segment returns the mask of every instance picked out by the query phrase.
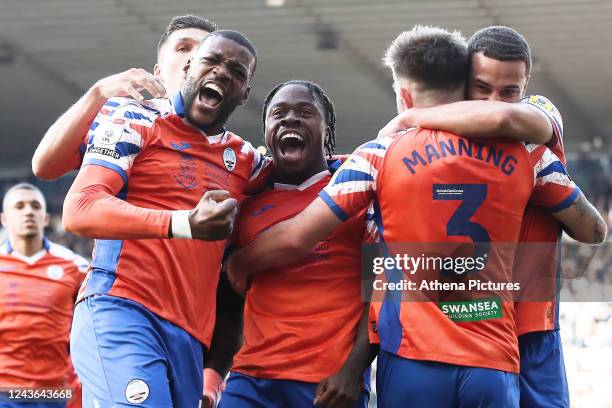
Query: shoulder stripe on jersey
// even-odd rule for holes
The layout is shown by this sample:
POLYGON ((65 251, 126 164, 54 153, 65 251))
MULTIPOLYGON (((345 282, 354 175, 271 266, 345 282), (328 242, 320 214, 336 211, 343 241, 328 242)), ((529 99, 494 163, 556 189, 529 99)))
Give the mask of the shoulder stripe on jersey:
POLYGON ((374 179, 371 174, 359 170, 351 169, 347 169, 338 173, 338 174, 334 181, 333 185, 337 185, 342 183, 358 181, 373 181, 374 179))
POLYGON ((553 173, 560 173, 566 175, 567 175, 567 172, 565 166, 559 161, 554 161, 537 173, 536 177, 543 177, 549 175, 553 173))
POLYGON ((111 100, 107 100, 107 102, 103 105, 106 106, 113 107, 117 107, 121 105, 120 103, 111 100))
POLYGON ((553 212, 558 212, 567 208, 573 204, 576 200, 580 194, 581 192, 580 188, 576 186, 570 195, 564 200, 559 204, 553 207, 551 207, 547 208, 548 211, 553 212))
POLYGON ((132 143, 126 142, 118 142, 115 146, 115 150, 118 152, 121 157, 130 155, 137 154, 140 152, 141 148, 137 145, 132 143))
POLYGON ((150 118, 143 114, 138 112, 130 111, 125 111, 124 113, 124 117, 127 118, 137 120, 145 120, 149 122, 153 122, 150 118))
POLYGON ((362 149, 379 149, 386 150, 387 146, 385 146, 379 143, 373 142, 368 142, 366 143, 359 148, 362 149))
POLYGON ((112 163, 103 160, 95 159, 91 158, 93 159, 88 159, 83 162, 83 166, 88 165, 96 165, 108 168, 116 172, 122 177, 124 184, 127 184, 128 181, 128 177, 125 171, 120 167, 112 163))
POLYGON ((340 220, 345 221, 349 218, 347 214, 340 208, 328 194, 328 193, 323 190, 319 193, 319 197, 329 206, 332 211, 340 220))

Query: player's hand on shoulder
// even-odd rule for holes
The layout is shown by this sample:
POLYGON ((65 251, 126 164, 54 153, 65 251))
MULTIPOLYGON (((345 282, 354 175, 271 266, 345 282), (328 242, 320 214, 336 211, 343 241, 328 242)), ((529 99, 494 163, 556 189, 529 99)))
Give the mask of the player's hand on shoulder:
POLYGON ((136 68, 132 68, 125 71, 101 79, 93 86, 100 97, 107 99, 114 97, 130 97, 142 102, 145 98, 143 91, 147 91, 155 98, 167 97, 166 91, 160 79, 143 69, 136 68))
POLYGON ((331 408, 353 408, 358 399, 361 391, 361 375, 355 375, 352 373, 342 370, 336 374, 326 378, 319 383, 315 392, 315 397, 313 405, 331 408))
POLYGON ((192 238, 197 239, 211 241, 226 239, 230 236, 237 211, 237 200, 230 197, 229 191, 221 190, 212 190, 206 192, 194 209, 190 211, 188 218, 191 230, 192 238))

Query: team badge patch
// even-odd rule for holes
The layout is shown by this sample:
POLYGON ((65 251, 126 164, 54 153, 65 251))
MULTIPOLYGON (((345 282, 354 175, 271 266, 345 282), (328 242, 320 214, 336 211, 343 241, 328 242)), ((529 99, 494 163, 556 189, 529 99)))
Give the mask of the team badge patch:
POLYGON ((47 268, 47 275, 50 279, 57 280, 61 279, 64 275, 64 271, 62 267, 58 265, 52 265, 47 268))
POLYGON ((236 163, 236 155, 232 148, 226 148, 223 154, 223 158, 224 164, 227 170, 231 172, 235 169, 236 163))
POLYGON ((143 402, 148 398, 149 394, 149 388, 147 384, 142 380, 138 379, 134 379, 127 384, 125 392, 125 396, 127 401, 133 404, 139 404, 143 402))

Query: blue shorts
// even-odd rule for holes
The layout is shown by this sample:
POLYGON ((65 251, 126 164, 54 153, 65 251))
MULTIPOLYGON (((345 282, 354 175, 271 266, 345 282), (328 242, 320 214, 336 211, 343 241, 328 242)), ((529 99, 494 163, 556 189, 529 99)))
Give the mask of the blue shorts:
POLYGON ((520 406, 525 408, 532 407, 570 407, 568 385, 565 370, 560 334, 558 330, 527 333, 518 337, 520 354, 520 406))
POLYGON ((90 296, 79 303, 75 309, 71 337, 71 355, 74 366, 83 387, 83 408, 127 407, 136 404, 143 407, 170 408, 197 408, 202 394, 203 356, 202 344, 182 329, 150 312, 137 302, 107 295, 90 296))
MULTIPOLYGON (((226 387, 221 396, 218 408, 281 408, 285 407, 298 408, 312 408, 317 384, 313 383, 287 380, 271 379, 261 379, 236 372, 231 372, 226 383, 226 387)), ((367 408, 369 400, 369 391, 364 390, 354 408, 367 408)))
POLYGON ((428 361, 415 360, 403 358, 391 353, 382 350, 378 356, 377 377, 377 404, 378 408, 434 407, 438 408, 485 407, 498 408, 519 407, 519 375, 498 370, 484 368, 453 365, 428 361))

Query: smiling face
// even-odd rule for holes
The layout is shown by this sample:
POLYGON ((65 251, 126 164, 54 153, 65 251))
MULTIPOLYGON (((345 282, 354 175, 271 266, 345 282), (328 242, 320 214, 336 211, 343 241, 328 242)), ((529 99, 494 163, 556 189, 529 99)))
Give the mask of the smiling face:
POLYGON ((237 106, 246 103, 250 89, 249 85, 255 64, 255 57, 243 46, 232 40, 214 34, 205 38, 188 68, 187 76, 181 92, 187 119, 194 125, 210 135, 220 133, 227 119, 237 106))
POLYGON ((184 67, 195 52, 203 39, 209 32, 198 28, 186 28, 177 30, 171 33, 160 48, 158 54, 158 62, 154 68, 154 74, 162 79, 165 88, 169 96, 175 95, 181 88, 184 77, 184 67))
POLYGON ((525 94, 528 81, 526 64, 523 60, 502 61, 487 57, 481 52, 477 52, 472 57, 471 70, 470 70, 468 86, 468 99, 475 100, 485 100, 500 101, 512 103, 520 101, 525 94))
POLYGON ((325 169, 326 167, 324 143, 330 131, 324 119, 324 108, 320 102, 314 99, 310 91, 306 86, 299 84, 288 84, 279 89, 270 101, 266 111, 265 122, 265 141, 274 161, 276 174, 282 179, 294 181, 290 184, 296 184, 325 169))
POLYGON ((7 230, 11 242, 20 239, 37 239, 42 238, 44 228, 48 223, 48 216, 46 210, 44 197, 37 191, 25 189, 17 189, 8 193, 3 202, 3 211, 1 217, 2 223, 7 230))

